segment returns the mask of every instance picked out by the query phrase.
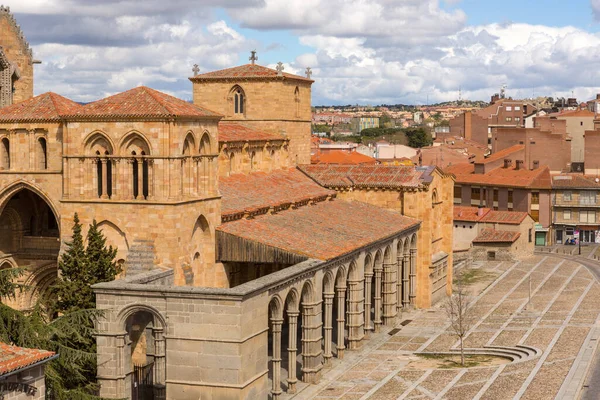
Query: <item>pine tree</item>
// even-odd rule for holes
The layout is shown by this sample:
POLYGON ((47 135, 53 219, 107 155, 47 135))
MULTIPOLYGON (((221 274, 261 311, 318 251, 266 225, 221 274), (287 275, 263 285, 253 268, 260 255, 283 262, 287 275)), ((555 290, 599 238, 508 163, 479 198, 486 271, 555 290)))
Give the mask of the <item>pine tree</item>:
MULTIPOLYGON (((86 257, 88 264, 88 272, 87 276, 88 286, 101 282, 106 282, 114 280, 121 271, 120 267, 115 261, 117 249, 110 246, 106 248, 106 239, 98 227, 95 219, 88 230, 87 239, 86 257)), ((89 301, 93 301, 93 306, 88 308, 95 308, 95 299, 92 294, 89 301)))

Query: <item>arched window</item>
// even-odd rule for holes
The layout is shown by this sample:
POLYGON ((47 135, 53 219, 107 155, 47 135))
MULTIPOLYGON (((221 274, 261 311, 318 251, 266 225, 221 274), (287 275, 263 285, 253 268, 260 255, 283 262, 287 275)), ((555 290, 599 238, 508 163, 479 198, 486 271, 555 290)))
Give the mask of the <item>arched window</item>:
POLYGON ((236 85, 232 88, 230 98, 233 102, 233 114, 237 116, 243 116, 245 113, 246 104, 245 103, 246 97, 244 92, 241 87, 236 85))
POLYGON ((300 117, 300 98, 299 89, 300 88, 296 87, 294 92, 295 110, 295 117, 298 118, 300 117))
POLYGON ((252 151, 250 154, 250 170, 253 170, 254 168, 255 161, 256 157, 256 155, 255 151, 252 151))
POLYGON ((137 155, 135 151, 132 151, 131 155, 133 156, 132 163, 131 162, 132 167, 133 189, 133 196, 134 198, 138 198, 139 191, 139 187, 138 182, 139 182, 138 167, 138 160, 136 156, 137 155))
POLYGON ((47 148, 46 139, 42 137, 40 137, 37 142, 37 153, 38 169, 42 170, 46 170, 47 168, 47 148))
MULTIPOLYGON (((147 199, 149 194, 149 176, 148 159, 145 157, 143 157, 142 162, 142 192, 144 199, 147 199)), ((146 156, 145 152, 143 150, 142 152, 142 156, 146 156)))
POLYGON ((9 170, 10 168, 10 143, 8 138, 3 138, 1 142, 0 143, 0 169, 9 170))
POLYGON ((110 198, 112 195, 112 161, 108 156, 110 155, 109 151, 105 151, 104 155, 106 156, 106 176, 105 178, 107 182, 107 186, 106 188, 107 192, 107 196, 110 198))
POLYGON ((200 148, 199 150, 201 155, 206 155, 210 154, 211 150, 210 139, 208 133, 204 133, 201 140, 200 144, 200 148))
POLYGON ((232 152, 229 157, 229 173, 231 174, 233 171, 235 166, 234 165, 234 153, 232 152))

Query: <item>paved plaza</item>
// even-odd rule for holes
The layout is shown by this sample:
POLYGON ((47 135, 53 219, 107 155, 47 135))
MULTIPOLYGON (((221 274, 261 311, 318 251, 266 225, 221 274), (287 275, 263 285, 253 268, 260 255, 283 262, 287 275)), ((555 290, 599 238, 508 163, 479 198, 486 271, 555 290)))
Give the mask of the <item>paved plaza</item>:
MULTIPOLYGON (((325 371, 319 385, 301 385, 295 399, 339 399, 347 400, 370 399, 530 399, 575 398, 580 395, 600 331, 600 286, 592 273, 575 258, 555 249, 553 254, 540 254, 519 262, 488 262, 473 266, 472 281, 468 287, 477 296, 473 312, 477 316, 465 342, 466 347, 479 349, 491 346, 501 346, 515 349, 521 346, 536 349, 537 353, 512 362, 487 363, 471 368, 441 367, 434 362, 426 362, 414 353, 447 351, 458 346, 457 338, 451 334, 445 312, 441 307, 404 314, 395 328, 387 328, 372 336, 359 351, 347 351, 344 360, 335 359, 331 367, 325 371)), ((597 247, 583 247, 581 259, 594 260, 597 247)), ((564 251, 573 251, 572 246, 564 251)))

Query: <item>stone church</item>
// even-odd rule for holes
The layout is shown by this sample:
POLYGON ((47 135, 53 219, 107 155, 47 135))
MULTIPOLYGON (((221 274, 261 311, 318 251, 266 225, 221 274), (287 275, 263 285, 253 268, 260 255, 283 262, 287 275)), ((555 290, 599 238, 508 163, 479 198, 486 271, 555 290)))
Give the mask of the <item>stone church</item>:
POLYGON ((0 24, 12 27, 2 31, 3 56, 11 77, 13 98, 0 109, 0 268, 27 267, 26 283, 32 288, 15 299, 15 307, 29 308, 57 278, 57 258, 68 240, 76 211, 85 227, 95 218, 110 244, 116 247, 125 273, 116 281, 96 285, 97 307, 107 311, 98 328, 98 378, 104 398, 231 399, 276 399, 319 380, 323 370, 376 334, 396 325, 404 310, 429 306, 452 289, 452 177, 435 168, 381 166, 316 168, 310 165, 311 105, 312 75, 300 76, 258 65, 254 51, 247 65, 200 74, 196 67, 191 78, 194 100, 192 104, 147 87, 139 87, 83 105, 51 92, 32 97, 32 55, 8 10, 2 9, 0 24))

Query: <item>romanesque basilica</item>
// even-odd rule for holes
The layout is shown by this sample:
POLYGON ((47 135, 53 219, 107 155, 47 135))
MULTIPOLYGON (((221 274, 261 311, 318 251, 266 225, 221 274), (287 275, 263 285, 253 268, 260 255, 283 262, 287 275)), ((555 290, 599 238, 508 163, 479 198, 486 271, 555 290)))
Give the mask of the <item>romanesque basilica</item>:
POLYGON ((319 380, 322 371, 377 333, 395 324, 405 309, 428 307, 449 292, 452 279, 452 203, 453 177, 434 167, 310 165, 312 75, 300 76, 258 65, 254 52, 246 65, 205 73, 195 70, 190 78, 193 104, 143 86, 83 105, 51 92, 33 96, 33 54, 8 9, 0 9, 0 76, 0 268, 27 267, 24 282, 31 288, 12 301, 17 308, 29 308, 57 278, 57 258, 68 240, 76 212, 85 228, 95 218, 110 244, 116 247, 124 272, 120 279, 94 286, 98 307, 107 311, 98 328, 98 378, 104 398, 129 398, 134 365, 151 365, 156 390, 163 390, 167 399, 275 399, 319 380))

